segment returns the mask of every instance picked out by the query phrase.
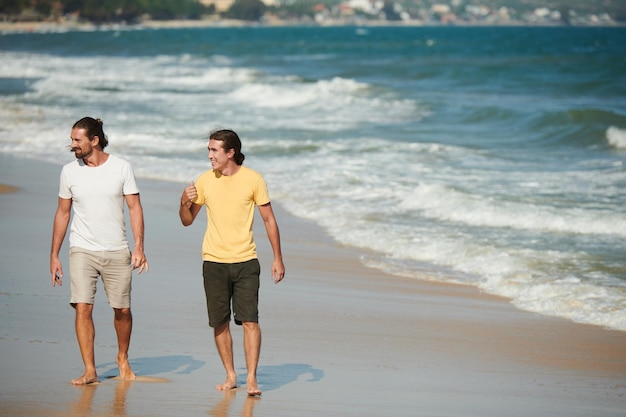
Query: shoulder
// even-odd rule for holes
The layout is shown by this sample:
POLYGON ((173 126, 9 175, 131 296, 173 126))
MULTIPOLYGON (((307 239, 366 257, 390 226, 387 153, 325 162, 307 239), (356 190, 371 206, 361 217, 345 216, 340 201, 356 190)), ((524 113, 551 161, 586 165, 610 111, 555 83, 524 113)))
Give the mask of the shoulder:
POLYGON ((114 166, 119 166, 131 168, 131 163, 127 160, 122 158, 115 155, 109 154, 108 160, 107 162, 114 166))
POLYGON ((260 173, 253 169, 243 166, 242 165, 235 175, 231 176, 231 181, 238 184, 240 186, 244 186, 248 187, 257 188, 265 183, 263 178, 260 173))
POLYGON ((237 180, 241 185, 247 187, 255 194, 261 193, 262 194, 267 194, 267 185, 262 175, 258 171, 246 167, 242 167, 238 174, 239 178, 237 180))
POLYGON ((81 168, 85 166, 81 159, 77 159, 66 164, 62 166, 61 172, 63 174, 69 174, 73 172, 75 172, 81 168))
POLYGON ((252 178, 257 179, 261 179, 263 178, 261 174, 257 171, 248 167, 244 166, 241 166, 239 171, 242 175, 242 177, 252 178))
POLYGON ((104 165, 104 171, 113 174, 120 175, 127 178, 134 177, 134 172, 131 164, 128 160, 109 154, 108 159, 104 165))
POLYGON ((210 170, 208 170, 202 173, 198 176, 197 181, 204 181, 209 180, 216 177, 215 171, 212 169, 210 170))

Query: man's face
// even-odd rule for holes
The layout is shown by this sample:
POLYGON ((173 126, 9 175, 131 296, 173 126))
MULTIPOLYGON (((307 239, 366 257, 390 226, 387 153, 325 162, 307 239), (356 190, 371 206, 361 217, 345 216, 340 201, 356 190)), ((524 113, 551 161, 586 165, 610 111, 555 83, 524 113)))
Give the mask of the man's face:
POLYGON ((74 152, 76 158, 81 159, 88 158, 93 152, 93 142, 88 138, 84 129, 77 128, 73 128, 71 134, 71 151, 74 152))
POLYGON ((219 141, 214 139, 210 139, 208 147, 208 156, 211 162, 212 168, 220 172, 226 168, 228 164, 230 159, 234 155, 234 150, 231 149, 229 152, 225 152, 223 146, 223 141, 219 141))

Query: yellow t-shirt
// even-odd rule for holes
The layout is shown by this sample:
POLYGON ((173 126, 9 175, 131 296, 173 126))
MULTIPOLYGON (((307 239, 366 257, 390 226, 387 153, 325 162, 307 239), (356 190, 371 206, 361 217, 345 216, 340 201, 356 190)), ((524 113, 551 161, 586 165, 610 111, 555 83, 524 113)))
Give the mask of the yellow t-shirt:
POLYGON ((202 260, 224 263, 234 263, 248 261, 257 257, 252 227, 254 219, 254 209, 256 205, 263 205, 270 202, 267 186, 262 176, 254 170, 241 166, 235 175, 228 176, 220 175, 217 171, 211 170, 207 171, 200 176, 195 184, 198 194, 194 204, 205 205, 207 216, 207 227, 203 241, 202 250, 202 260))

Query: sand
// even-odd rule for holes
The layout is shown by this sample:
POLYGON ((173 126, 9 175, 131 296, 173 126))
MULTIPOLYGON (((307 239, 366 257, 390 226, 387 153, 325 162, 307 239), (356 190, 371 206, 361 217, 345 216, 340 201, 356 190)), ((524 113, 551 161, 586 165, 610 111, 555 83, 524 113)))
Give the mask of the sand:
MULTIPOLYGON (((69 306, 69 276, 61 288, 50 286, 49 249, 61 162, 55 165, 0 154, 0 201, 2 238, 0 293, 1 416, 322 416, 487 416, 580 417, 625 416, 626 404, 626 333, 516 310, 506 299, 483 294, 471 287, 432 283, 395 277, 361 266, 362 251, 337 244, 317 226, 287 214, 276 200, 273 204, 281 230, 287 277, 275 286, 269 275, 272 254, 260 221, 255 229, 262 269, 261 303, 260 307, 263 342, 258 378, 264 396, 255 399, 246 397, 241 328, 233 328, 236 364, 242 388, 226 394, 213 388, 225 378, 208 325, 202 285, 200 249, 204 220, 184 229, 176 216, 183 184, 139 180, 146 221, 146 250, 151 272, 133 278, 134 329, 129 360, 139 379, 133 382, 119 381, 115 364, 116 344, 110 309, 100 286, 94 313, 96 325, 96 358, 100 383, 78 388, 68 382, 83 372, 73 327, 73 311, 69 306)), ((67 273, 67 240, 62 250, 62 263, 67 273)))

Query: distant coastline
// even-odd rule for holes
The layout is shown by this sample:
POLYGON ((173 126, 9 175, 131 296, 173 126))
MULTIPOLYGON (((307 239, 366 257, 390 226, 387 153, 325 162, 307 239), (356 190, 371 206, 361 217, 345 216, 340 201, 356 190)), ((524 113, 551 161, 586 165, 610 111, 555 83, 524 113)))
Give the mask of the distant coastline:
MULTIPOLYGON (((200 20, 147 20, 136 24, 110 23, 98 25, 93 23, 85 22, 61 21, 63 22, 45 21, 0 22, 0 34, 15 33, 39 33, 73 31, 111 30, 120 29, 140 29, 144 28, 151 29, 219 27, 260 27, 283 26, 315 26, 320 27, 343 26, 396 26, 400 27, 421 26, 427 27, 434 26, 474 26, 479 27, 483 26, 506 27, 569 27, 564 24, 530 24, 526 22, 511 21, 507 23, 489 23, 483 22, 471 23, 437 24, 417 20, 400 22, 371 20, 358 22, 337 20, 320 24, 295 20, 274 20, 267 22, 256 22, 228 19, 204 19, 200 20)), ((608 25, 574 25, 570 27, 624 27, 626 24, 620 23, 616 23, 608 25)))

